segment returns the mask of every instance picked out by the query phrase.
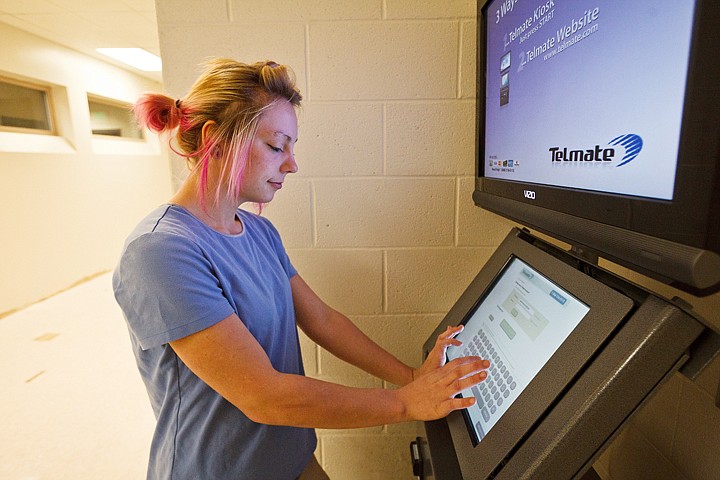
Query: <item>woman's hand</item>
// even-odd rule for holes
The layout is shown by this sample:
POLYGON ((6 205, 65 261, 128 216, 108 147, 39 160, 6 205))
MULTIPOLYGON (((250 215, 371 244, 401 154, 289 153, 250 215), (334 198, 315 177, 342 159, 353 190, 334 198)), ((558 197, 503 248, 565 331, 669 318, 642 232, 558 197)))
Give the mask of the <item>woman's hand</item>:
POLYGON ((477 357, 468 356, 455 359, 420 376, 414 381, 398 390, 398 394, 405 407, 407 417, 411 420, 428 421, 446 417, 451 411, 467 408, 475 404, 475 397, 455 398, 458 393, 479 383, 487 378, 486 369, 490 367, 490 362, 477 357))
POLYGON ((444 333, 439 335, 433 348, 429 353, 425 361, 421 367, 412 370, 412 380, 414 381, 436 369, 442 367, 446 362, 446 352, 448 347, 453 346, 459 346, 463 344, 455 338, 463 329, 463 325, 459 325, 455 327, 448 326, 444 333))
POLYGON ((433 348, 420 368, 412 370, 413 381, 397 391, 404 404, 410 419, 427 421, 446 417, 451 411, 467 408, 475 403, 475 398, 455 398, 458 393, 477 384, 487 378, 487 369, 490 365, 489 361, 474 356, 463 357, 447 362, 446 352, 449 347, 463 345, 456 337, 463 329, 463 326, 449 327, 443 333, 439 335, 433 348))

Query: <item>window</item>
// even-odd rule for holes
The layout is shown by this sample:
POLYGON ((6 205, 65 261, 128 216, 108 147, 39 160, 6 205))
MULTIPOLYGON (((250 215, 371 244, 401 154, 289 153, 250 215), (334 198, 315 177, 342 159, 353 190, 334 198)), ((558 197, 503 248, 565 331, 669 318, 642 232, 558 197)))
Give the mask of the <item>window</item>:
POLYGON ((50 96, 50 88, 26 82, 17 81, 4 78, 0 78, 0 131, 5 131, 50 134, 55 134, 52 120, 50 96))
POLYGON ((88 101, 90 116, 90 122, 93 135, 99 135, 132 139, 143 139, 143 133, 136 123, 132 114, 131 105, 102 98, 93 96, 88 96, 88 101))

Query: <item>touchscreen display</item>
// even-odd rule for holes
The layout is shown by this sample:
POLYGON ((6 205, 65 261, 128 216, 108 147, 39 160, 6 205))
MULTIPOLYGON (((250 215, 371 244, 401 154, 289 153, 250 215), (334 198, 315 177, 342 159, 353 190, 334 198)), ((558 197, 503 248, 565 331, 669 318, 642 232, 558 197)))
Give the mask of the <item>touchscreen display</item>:
POLYGON ((469 314, 464 321, 464 330, 456 337, 462 342, 462 346, 448 348, 447 355, 449 359, 474 355, 490 360, 491 366, 485 381, 460 393, 464 397, 474 396, 477 403, 464 412, 474 443, 480 442, 537 374, 589 311, 589 307, 518 258, 512 256, 484 297, 469 314))

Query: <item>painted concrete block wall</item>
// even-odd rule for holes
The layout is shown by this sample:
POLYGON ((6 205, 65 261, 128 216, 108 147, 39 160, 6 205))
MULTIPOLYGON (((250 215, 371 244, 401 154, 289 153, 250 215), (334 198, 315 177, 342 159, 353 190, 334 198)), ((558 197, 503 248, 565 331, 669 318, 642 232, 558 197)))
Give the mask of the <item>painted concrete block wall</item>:
MULTIPOLYGON (((305 100, 299 116, 299 140, 295 150, 300 171, 290 179, 263 213, 275 223, 300 274, 324 300, 347 315, 379 343, 410 364, 420 365, 422 345, 512 225, 474 206, 471 197, 474 173, 475 1, 356 0, 351 2, 281 0, 205 1, 175 0, 158 2, 157 7, 165 87, 169 94, 182 98, 198 73, 197 65, 207 57, 227 56, 247 63, 268 58, 292 66, 305 100)), ((355 430, 319 431, 318 457, 333 479, 411 479, 408 443, 422 432, 418 423, 355 430)), ((306 371, 312 376, 353 386, 393 387, 341 362, 302 337, 306 371)))
POLYGON ((59 291, 91 275, 114 268, 125 237, 145 212, 166 199, 171 191, 170 172, 167 159, 156 139, 151 137, 146 141, 127 141, 94 137, 91 133, 87 94, 132 103, 142 91, 160 89, 160 84, 1 23, 0 36, 3 45, 0 60, 0 75, 51 85, 59 136, 0 132, 0 246, 0 314, 19 308, 59 291))
MULTIPOLYGON (((224 56, 247 62, 270 58, 293 67, 306 102, 300 114, 300 137, 296 150, 300 173, 290 178, 264 213, 277 225, 298 271, 326 301, 349 316, 370 336, 408 363, 419 364, 422 344, 511 227, 510 223, 473 205, 475 68, 475 0, 358 0, 343 2, 320 0, 162 0, 157 6, 166 91, 181 98, 196 77, 199 63, 207 57, 224 56)), ((700 387, 679 377, 673 379, 623 434, 599 464, 605 477, 617 480, 654 477, 642 474, 661 464, 664 478, 705 479, 718 472, 716 412, 710 405, 720 363, 716 363, 700 387), (682 401, 694 408, 692 428, 678 419, 682 401), (695 428, 712 447, 703 447, 693 433, 695 428), (704 425, 700 417, 712 420, 704 425)), ((318 457, 333 479, 412 479, 408 459, 408 442, 422 431, 418 424, 407 424, 348 431, 319 431, 318 457)), ((367 387, 391 386, 346 365, 302 337, 305 365, 309 375, 349 385, 367 387)))

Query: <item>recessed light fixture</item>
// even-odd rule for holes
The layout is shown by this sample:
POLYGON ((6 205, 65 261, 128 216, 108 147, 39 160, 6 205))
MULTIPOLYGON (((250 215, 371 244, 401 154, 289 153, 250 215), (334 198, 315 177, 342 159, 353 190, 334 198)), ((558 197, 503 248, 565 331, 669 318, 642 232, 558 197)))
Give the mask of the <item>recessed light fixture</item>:
POLYGON ((129 65, 143 71, 158 72, 162 70, 161 58, 141 48, 97 48, 96 50, 102 54, 129 65))

